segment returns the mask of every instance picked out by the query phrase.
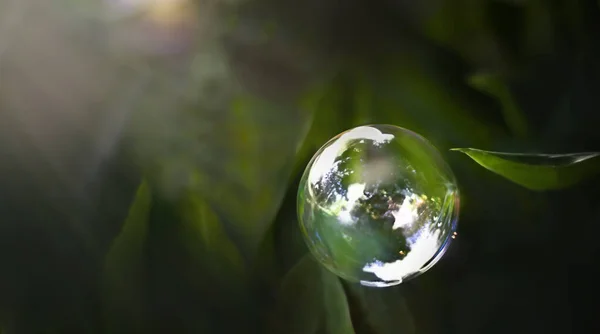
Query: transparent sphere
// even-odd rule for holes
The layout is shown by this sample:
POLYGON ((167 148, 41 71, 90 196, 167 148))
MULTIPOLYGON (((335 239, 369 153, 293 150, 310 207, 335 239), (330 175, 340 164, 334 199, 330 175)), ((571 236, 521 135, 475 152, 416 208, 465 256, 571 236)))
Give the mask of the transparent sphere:
POLYGON ((422 136, 401 127, 386 125, 370 125, 353 128, 335 137, 325 144, 314 156, 305 170, 299 188, 297 202, 300 227, 310 251, 325 267, 342 278, 369 286, 385 287, 399 284, 428 270, 441 258, 455 234, 459 204, 459 193, 454 175, 437 150, 422 136))

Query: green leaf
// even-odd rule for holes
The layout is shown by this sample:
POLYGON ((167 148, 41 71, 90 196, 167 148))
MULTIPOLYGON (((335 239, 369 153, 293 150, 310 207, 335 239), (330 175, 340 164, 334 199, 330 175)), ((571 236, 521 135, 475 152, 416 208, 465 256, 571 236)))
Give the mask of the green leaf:
POLYGON ((182 259, 182 265, 171 270, 173 275, 179 275, 183 289, 177 290, 191 300, 193 304, 208 309, 203 314, 194 316, 193 313, 188 313, 190 324, 197 324, 204 322, 205 326, 217 326, 223 331, 234 326, 252 328, 257 318, 250 294, 249 277, 245 262, 239 249, 234 243, 225 229, 221 219, 205 199, 203 194, 189 189, 179 200, 176 206, 176 215, 178 219, 171 224, 175 230, 173 247, 180 250, 172 254, 182 259), (226 312, 236 318, 236 324, 225 321, 210 318, 210 312, 226 312), (203 315, 203 320, 199 321, 203 315))
POLYGON ((224 229, 219 218, 209 205, 199 194, 190 191, 180 202, 179 211, 182 217, 179 232, 181 242, 183 246, 197 263, 203 267, 203 276, 210 275, 217 283, 232 288, 227 283, 239 285, 245 279, 246 271, 243 259, 241 254, 224 229))
MULTIPOLYGON (((257 47, 252 48, 253 60, 249 63, 246 56, 239 60, 237 56, 253 46, 235 33, 231 47, 240 47, 243 52, 228 52, 218 44, 203 45, 198 51, 193 62, 186 68, 156 70, 142 101, 135 106, 136 111, 128 128, 132 151, 157 193, 169 199, 177 198, 190 189, 199 192, 221 218, 225 229, 247 259, 253 260, 264 236, 277 211, 286 190, 299 147, 308 133, 310 114, 303 111, 297 100, 304 91, 304 85, 296 85, 297 81, 278 72, 261 73, 260 67, 270 63, 261 58, 273 55, 257 47), (285 85, 271 83, 272 76, 286 79, 286 94, 275 91, 285 85), (190 73, 182 77, 180 73, 190 73)), ((283 65, 294 67, 297 63, 282 59, 283 65)))
POLYGON ((280 287, 276 309, 271 320, 271 329, 273 333, 290 333, 313 334, 317 333, 338 334, 353 334, 354 330, 350 316, 347 298, 342 285, 337 277, 320 266, 309 253, 303 257, 285 276, 280 287))
POLYGON ((332 80, 324 84, 315 86, 300 102, 303 109, 309 113, 311 119, 308 123, 308 132, 298 151, 298 155, 297 163, 294 168, 294 175, 300 174, 305 167, 306 160, 323 145, 333 137, 350 128, 354 125, 352 117, 348 117, 349 112, 346 108, 345 100, 352 97, 347 94, 348 78, 338 73, 332 80))
POLYGON ((525 3, 526 26, 524 31, 523 46, 527 51, 528 55, 533 56, 552 53, 553 46, 555 33, 555 28, 553 24, 553 17, 550 4, 542 0, 530 0, 525 3))
POLYGON ((250 275, 256 279, 264 288, 268 289, 273 285, 278 283, 281 279, 282 274, 278 269, 278 257, 279 255, 276 249, 275 235, 277 223, 273 223, 265 235, 259 247, 256 259, 251 265, 250 269, 251 271, 250 275))
POLYGON ((565 188, 573 185, 600 172, 600 153, 545 154, 530 154, 512 153, 492 152, 469 148, 454 148, 453 151, 458 151, 466 154, 483 167, 511 181, 529 189, 538 191, 565 188))
POLYGON ((370 78, 367 84, 358 89, 365 89, 370 86, 373 104, 371 108, 371 117, 374 123, 384 123, 397 125, 414 131, 421 134, 437 145, 462 146, 457 143, 491 143, 495 140, 505 135, 503 130, 481 117, 480 110, 464 95, 464 91, 450 91, 429 69, 430 65, 419 59, 418 55, 398 55, 394 59, 388 60, 382 64, 382 68, 370 78))
POLYGON ((518 106, 508 86, 502 81, 500 77, 492 74, 484 73, 479 73, 469 77, 468 81, 471 86, 497 99, 502 106, 503 113, 505 121, 514 134, 521 137, 526 137, 528 130, 527 122, 522 112, 518 106))
POLYGON ((275 311, 272 315, 270 326, 272 333, 307 334, 313 334, 318 332, 322 320, 324 316, 323 293, 323 287, 321 279, 321 269, 318 264, 311 256, 307 255, 298 262, 286 275, 282 281, 277 300, 277 305, 275 311))
POLYGON ((429 17, 422 21, 422 29, 424 34, 438 44, 440 44, 452 49, 473 64, 487 64, 490 66, 496 66, 501 63, 501 58, 498 51, 499 47, 493 37, 492 33, 489 29, 485 10, 486 2, 477 0, 441 0, 431 7, 429 17))
POLYGON ((348 334, 355 333, 350 315, 347 297, 339 278, 330 272, 321 268, 324 291, 323 295, 325 307, 325 325, 329 334, 348 334))
POLYGON ((497 138, 505 135, 504 130, 480 117, 479 109, 464 96, 449 91, 432 73, 427 63, 420 59, 418 55, 396 54, 382 60, 377 68, 373 69, 362 67, 358 64, 344 68, 328 85, 311 95, 304 101, 305 107, 313 113, 312 125, 303 148, 303 154, 312 153, 334 136, 355 126, 373 123, 380 124, 394 124, 414 131, 423 135, 437 144, 446 144, 450 147, 473 142, 490 144, 497 138))
POLYGON ((409 334, 416 333, 415 324, 412 315, 405 299, 398 287, 394 287, 386 289, 377 289, 369 288, 353 283, 350 287, 351 294, 359 301, 366 327, 378 334, 397 334, 395 333, 409 334))
POLYGON ((296 158, 296 154, 302 141, 307 134, 307 116, 296 111, 288 110, 284 107, 248 96, 243 96, 234 101, 227 119, 223 121, 220 138, 214 137, 209 140, 216 147, 221 147, 223 157, 220 161, 212 160, 210 169, 200 165, 197 181, 198 188, 215 207, 216 211, 224 217, 235 241, 239 242, 242 250, 253 258, 282 201, 296 158), (222 174, 217 178, 216 173, 222 174))
POLYGON ((127 218, 120 233, 114 241, 106 257, 104 273, 104 292, 109 332, 116 328, 127 328, 132 332, 142 332, 144 307, 143 288, 142 282, 145 270, 144 266, 145 262, 144 254, 148 232, 148 226, 149 212, 152 200, 151 191, 145 179, 138 188, 127 218))

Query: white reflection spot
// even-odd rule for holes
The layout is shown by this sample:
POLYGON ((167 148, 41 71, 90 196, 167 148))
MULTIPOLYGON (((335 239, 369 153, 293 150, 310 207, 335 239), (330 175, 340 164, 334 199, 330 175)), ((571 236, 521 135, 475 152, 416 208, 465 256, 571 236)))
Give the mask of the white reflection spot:
POLYGON ((394 230, 400 228, 407 228, 413 225, 418 218, 418 213, 417 208, 423 203, 423 199, 413 193, 411 196, 406 196, 400 208, 392 213, 395 219, 392 227, 394 230))
POLYGON ((341 210, 338 214, 339 221, 343 224, 351 224, 356 222, 351 216, 350 211, 354 206, 359 199, 364 196, 363 193, 365 188, 365 184, 353 184, 348 187, 347 200, 341 210))
POLYGON ((386 281, 397 281, 419 271, 428 261, 432 259, 440 247, 439 241, 440 230, 436 229, 434 233, 428 231, 424 231, 415 242, 411 244, 411 250, 405 258, 391 263, 383 263, 379 261, 365 265, 363 271, 375 274, 380 279, 386 281))
POLYGON ((310 171, 309 178, 309 182, 313 184, 317 183, 321 178, 331 171, 336 159, 346 150, 351 141, 367 139, 373 141, 376 146, 391 141, 395 136, 391 134, 385 134, 373 127, 365 126, 361 126, 348 131, 343 134, 329 146, 323 150, 314 163, 310 171))

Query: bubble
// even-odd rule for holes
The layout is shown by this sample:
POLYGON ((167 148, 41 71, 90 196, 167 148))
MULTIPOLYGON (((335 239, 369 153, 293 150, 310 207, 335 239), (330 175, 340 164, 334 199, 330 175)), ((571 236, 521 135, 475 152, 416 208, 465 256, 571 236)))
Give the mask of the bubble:
POLYGON ((371 125, 357 127, 334 137, 318 151, 307 166, 300 183, 297 201, 300 227, 311 253, 328 269, 342 278, 369 286, 384 287, 396 285, 421 274, 430 269, 443 255, 455 235, 459 204, 459 192, 454 175, 437 150, 423 137, 404 128, 388 125, 371 125))

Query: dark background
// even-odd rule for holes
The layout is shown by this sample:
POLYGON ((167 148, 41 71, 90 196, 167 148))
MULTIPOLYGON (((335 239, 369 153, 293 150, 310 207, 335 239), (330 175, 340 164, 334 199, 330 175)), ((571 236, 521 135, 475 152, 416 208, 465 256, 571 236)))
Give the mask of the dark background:
POLYGON ((599 246, 599 178, 592 178, 568 189, 532 192, 482 168, 462 153, 448 151, 455 146, 523 153, 568 153, 600 150, 600 4, 596 1, 572 0, 392 0, 350 1, 312 0, 181 1, 169 6, 139 0, 126 13, 125 2, 0 0, 0 333, 348 333, 334 326, 348 307, 355 333, 591 333, 600 329, 597 320, 599 246), (387 123, 409 128, 431 140, 451 165, 462 189, 458 239, 434 269, 411 281, 390 289, 365 289, 343 282, 348 303, 330 310, 331 287, 315 279, 321 269, 289 271, 307 252, 297 227, 295 200, 300 173, 316 149, 342 130, 365 123, 387 123))

